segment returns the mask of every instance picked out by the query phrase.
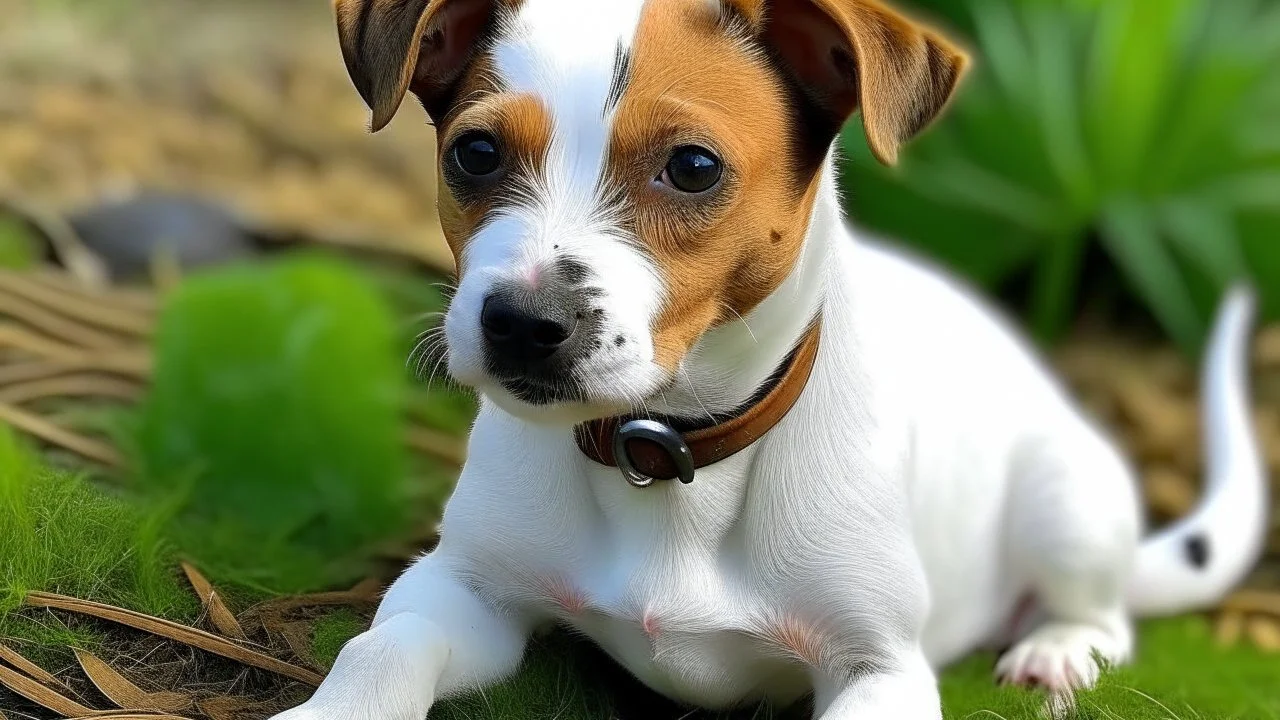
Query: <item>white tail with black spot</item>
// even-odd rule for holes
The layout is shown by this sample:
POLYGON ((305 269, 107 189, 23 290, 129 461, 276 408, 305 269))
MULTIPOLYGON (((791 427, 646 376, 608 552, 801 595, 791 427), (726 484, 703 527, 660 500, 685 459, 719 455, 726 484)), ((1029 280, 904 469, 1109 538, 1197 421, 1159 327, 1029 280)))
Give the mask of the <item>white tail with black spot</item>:
POLYGON ((1165 615, 1205 608, 1217 603, 1247 575, 1259 557, 1266 539, 1268 508, 1268 478, 1254 430, 1249 400, 1249 340, 1253 323, 1255 300, 1252 290, 1240 286, 1232 290, 1219 310, 1202 372, 1203 426, 1207 471, 1203 501, 1191 514, 1146 540, 1140 547, 1135 574, 1129 593, 1130 607, 1140 616, 1165 615))

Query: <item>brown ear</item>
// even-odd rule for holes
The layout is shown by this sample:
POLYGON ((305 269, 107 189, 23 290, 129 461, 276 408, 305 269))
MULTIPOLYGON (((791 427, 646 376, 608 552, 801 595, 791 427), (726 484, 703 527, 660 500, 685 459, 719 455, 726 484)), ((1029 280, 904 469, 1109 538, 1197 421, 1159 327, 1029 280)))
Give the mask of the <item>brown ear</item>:
POLYGON ((895 163, 900 145, 914 136, 937 116, 951 96, 967 64, 967 58, 945 40, 874 0, 723 0, 755 29, 764 42, 794 77, 807 100, 827 119, 834 135, 853 112, 860 108, 870 149, 883 164, 895 163))
POLYGON ((449 94, 473 58, 479 42, 492 23, 495 7, 503 0, 334 0, 341 47, 348 70, 357 89, 372 112, 372 129, 375 133, 390 122, 410 88, 420 96, 429 114, 438 120, 447 103, 449 94))

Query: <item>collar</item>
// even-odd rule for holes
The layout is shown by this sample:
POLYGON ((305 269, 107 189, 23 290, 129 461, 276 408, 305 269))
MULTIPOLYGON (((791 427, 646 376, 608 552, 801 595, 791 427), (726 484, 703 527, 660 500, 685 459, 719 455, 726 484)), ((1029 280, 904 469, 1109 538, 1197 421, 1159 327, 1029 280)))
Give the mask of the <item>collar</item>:
POLYGON ((816 320, 775 374, 763 393, 729 418, 711 425, 681 432, 668 423, 652 419, 621 416, 591 421, 575 427, 575 440, 582 453, 598 464, 619 468, 628 482, 637 487, 645 487, 657 480, 679 479, 686 484, 692 482, 695 470, 723 460, 745 449, 777 425, 795 404, 808 382, 816 359, 820 336, 820 325, 816 320))

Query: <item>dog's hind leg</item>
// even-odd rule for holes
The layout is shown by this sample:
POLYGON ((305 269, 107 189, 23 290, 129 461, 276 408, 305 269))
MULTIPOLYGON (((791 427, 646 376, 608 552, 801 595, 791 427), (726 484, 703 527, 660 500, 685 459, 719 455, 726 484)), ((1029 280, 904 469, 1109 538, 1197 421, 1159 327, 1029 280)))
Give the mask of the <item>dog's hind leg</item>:
POLYGON ((1033 597, 1043 623, 1018 640, 997 664, 997 676, 1004 682, 1041 687, 1062 698, 1073 690, 1092 686, 1100 675, 1099 659, 1107 664, 1122 664, 1131 657, 1133 641, 1132 625, 1126 606, 1126 594, 1140 532, 1139 502, 1131 473, 1115 450, 1091 428, 1077 426, 1059 434, 1026 443, 1013 467, 1015 474, 1007 514, 1009 568, 1033 597))

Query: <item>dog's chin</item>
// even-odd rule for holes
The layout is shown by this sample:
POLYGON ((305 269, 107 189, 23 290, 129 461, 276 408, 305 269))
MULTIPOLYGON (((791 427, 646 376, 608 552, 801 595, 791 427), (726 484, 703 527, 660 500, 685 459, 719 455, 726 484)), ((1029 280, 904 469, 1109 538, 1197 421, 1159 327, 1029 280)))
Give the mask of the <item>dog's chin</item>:
POLYGON ((479 392, 501 409, 513 416, 536 424, 569 426, 626 412, 630 407, 625 400, 594 396, 575 384, 538 382, 521 379, 498 380, 492 377, 472 385, 479 392))

